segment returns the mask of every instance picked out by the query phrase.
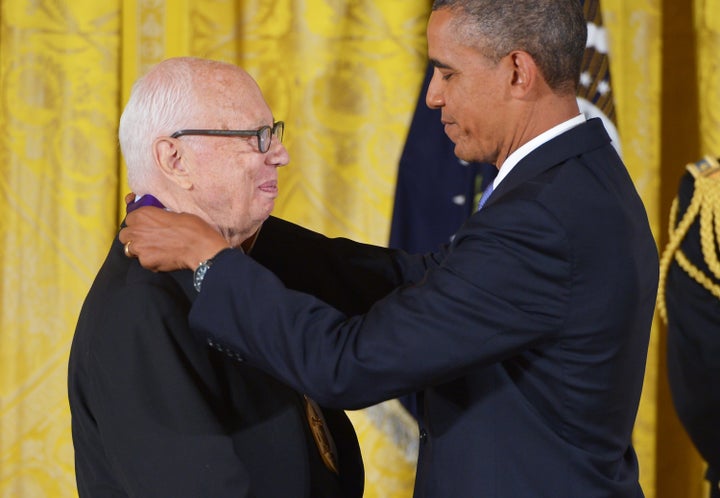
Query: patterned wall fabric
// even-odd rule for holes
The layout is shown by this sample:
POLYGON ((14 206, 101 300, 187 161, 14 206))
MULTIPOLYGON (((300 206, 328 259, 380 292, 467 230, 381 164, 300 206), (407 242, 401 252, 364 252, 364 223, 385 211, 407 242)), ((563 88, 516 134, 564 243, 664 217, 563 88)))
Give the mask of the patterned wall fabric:
MULTIPOLYGON (((152 64, 169 56, 196 55, 238 62, 257 78, 277 118, 286 120, 291 165, 281 171, 281 194, 275 214, 328 233, 380 244, 387 242, 397 163, 425 68, 425 25, 430 3, 413 0, 123 0, 3 0, 0 4, 0 213, 0 301, 0 497, 75 497, 72 444, 66 394, 66 363, 75 322, 83 299, 116 230, 126 189, 116 138, 117 121, 132 82, 152 64)), ((685 163, 707 154, 720 155, 719 86, 720 0, 695 0, 671 7, 693 15, 692 33, 697 43, 686 47, 697 54, 697 75, 676 71, 668 76, 698 89, 700 112, 696 128, 673 130, 681 147, 683 134, 700 134, 699 147, 678 151, 687 156, 682 163, 666 165, 662 158, 670 145, 661 143, 660 135, 673 121, 662 117, 663 64, 669 3, 658 0, 603 0, 603 22, 609 34, 615 110, 624 156, 647 207, 658 239, 664 233, 662 188, 672 189, 685 163)), ((648 498, 702 497, 702 467, 678 425, 664 420, 673 409, 664 393, 663 330, 658 326, 654 331, 636 434, 643 484, 648 498), (671 448, 663 442, 670 438, 681 442, 671 448)), ((394 416, 392 407, 351 413, 361 438, 368 469, 368 497, 410 497, 414 460, 380 429, 394 416)))
POLYGON ((717 155, 720 150, 720 59, 718 55, 720 48, 720 0, 696 0, 695 15, 695 26, 698 42, 697 60, 700 62, 698 66, 698 82, 701 138, 701 150, 717 155))
POLYGON ((0 210, 3 214, 0 224, 0 410, 0 497, 62 497, 74 495, 73 453, 70 431, 66 384, 69 344, 81 302, 116 229, 117 151, 114 129, 118 120, 120 12, 117 3, 89 1, 53 2, 2 1, 0 16, 0 210))

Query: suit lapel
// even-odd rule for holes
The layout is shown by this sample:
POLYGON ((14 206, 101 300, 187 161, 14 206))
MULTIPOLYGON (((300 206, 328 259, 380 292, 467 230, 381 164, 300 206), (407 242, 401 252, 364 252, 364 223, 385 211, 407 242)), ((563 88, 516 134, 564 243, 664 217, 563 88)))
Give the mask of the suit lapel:
POLYGON ((578 156, 586 152, 609 145, 611 140, 599 118, 593 118, 582 124, 571 129, 543 144, 523 158, 500 184, 487 201, 486 206, 490 206, 506 193, 554 166, 564 162, 572 157, 578 156))

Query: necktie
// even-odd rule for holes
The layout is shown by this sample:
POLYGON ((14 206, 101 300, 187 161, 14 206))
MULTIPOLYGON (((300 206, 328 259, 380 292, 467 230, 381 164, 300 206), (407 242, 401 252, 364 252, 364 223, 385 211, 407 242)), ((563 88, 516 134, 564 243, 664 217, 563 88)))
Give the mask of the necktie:
POLYGON ((479 211, 484 205, 487 201, 491 194, 492 194, 494 186, 494 182, 491 182, 485 189, 478 203, 478 207, 477 210, 479 211))

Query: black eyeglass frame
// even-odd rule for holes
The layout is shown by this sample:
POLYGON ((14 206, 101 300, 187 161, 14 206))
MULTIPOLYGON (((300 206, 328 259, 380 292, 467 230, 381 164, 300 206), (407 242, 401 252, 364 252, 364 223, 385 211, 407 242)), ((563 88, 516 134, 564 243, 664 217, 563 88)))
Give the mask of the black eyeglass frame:
POLYGON ((285 125, 283 121, 275 121, 272 126, 265 125, 256 130, 225 130, 203 129, 186 129, 177 131, 170 135, 171 138, 177 138, 190 135, 199 136, 248 137, 256 136, 258 144, 258 149, 261 153, 265 153, 270 149, 273 135, 282 143, 285 125))

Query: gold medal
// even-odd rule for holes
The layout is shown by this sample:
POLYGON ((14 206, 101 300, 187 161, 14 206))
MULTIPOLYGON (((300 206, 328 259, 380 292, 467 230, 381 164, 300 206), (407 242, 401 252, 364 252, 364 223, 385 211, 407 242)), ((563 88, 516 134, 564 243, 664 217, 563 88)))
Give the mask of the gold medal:
POLYGON ((306 409, 306 413, 313 437, 326 467, 336 474, 339 474, 338 467, 337 451, 332 436, 327 427, 320 407, 311 399, 306 395, 304 395, 306 409))

